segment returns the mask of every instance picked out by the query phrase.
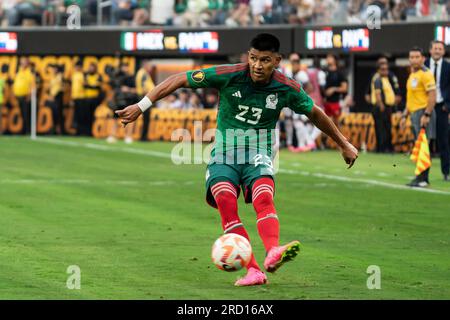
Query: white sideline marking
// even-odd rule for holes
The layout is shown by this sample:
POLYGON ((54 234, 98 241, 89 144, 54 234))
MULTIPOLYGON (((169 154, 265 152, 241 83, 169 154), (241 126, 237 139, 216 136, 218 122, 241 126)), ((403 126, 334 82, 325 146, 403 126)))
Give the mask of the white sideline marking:
POLYGON ((359 179, 347 177, 331 175, 327 174, 317 173, 304 172, 295 170, 279 169, 279 172, 292 175, 304 175, 311 176, 333 180, 343 181, 348 182, 356 182, 363 183, 371 185, 381 186, 395 189, 408 190, 432 193, 437 194, 450 195, 450 192, 443 191, 439 190, 422 188, 413 188, 406 186, 385 182, 375 180, 367 179, 359 179))
MULTIPOLYGON (((395 189, 414 191, 446 195, 450 195, 450 192, 425 188, 412 188, 405 185, 401 185, 369 179, 362 179, 339 176, 320 173, 313 173, 304 171, 285 169, 279 168, 278 172, 286 174, 295 175, 311 176, 321 178, 340 181, 363 183, 371 185, 380 186, 395 189)), ((39 138, 35 141, 43 142, 66 145, 88 148, 105 151, 125 152, 152 156, 164 158, 172 159, 172 155, 168 153, 146 150, 135 149, 128 147, 113 147, 90 143, 81 143, 70 141, 65 141, 53 138, 39 138)))
POLYGON ((119 180, 96 180, 74 179, 1 179, 0 184, 99 184, 103 185, 107 184, 112 185, 151 185, 155 186, 164 185, 191 185, 195 183, 191 181, 179 181, 181 182, 173 181, 141 181, 133 180, 135 181, 119 180))

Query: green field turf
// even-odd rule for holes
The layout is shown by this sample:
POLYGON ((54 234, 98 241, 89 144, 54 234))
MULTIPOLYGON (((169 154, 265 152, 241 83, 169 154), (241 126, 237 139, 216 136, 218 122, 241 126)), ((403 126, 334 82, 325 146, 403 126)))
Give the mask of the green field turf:
MULTIPOLYGON (((280 221, 282 243, 298 238, 303 244, 303 250, 296 260, 285 265, 274 275, 269 275, 270 285, 256 287, 236 288, 232 284, 244 272, 228 273, 218 270, 210 261, 210 250, 214 241, 221 233, 219 213, 206 205, 204 198, 205 165, 173 165, 168 155, 174 145, 167 143, 136 143, 126 146, 122 141, 111 146, 100 140, 68 138, 42 138, 32 142, 29 138, 0 137, 0 299, 450 299, 450 183, 442 182, 438 159, 434 159, 429 192, 413 190, 403 186, 413 175, 414 167, 406 155, 362 154, 353 168, 349 171, 336 151, 322 151, 304 154, 281 153, 280 172, 276 177, 276 203, 280 221), (81 268, 81 290, 71 290, 66 287, 67 267, 75 264, 81 268), (374 264, 381 268, 381 290, 367 290, 367 267, 374 264)), ((262 243, 256 233, 254 210, 240 199, 240 215, 249 232, 258 261, 262 264, 264 256, 262 243)))

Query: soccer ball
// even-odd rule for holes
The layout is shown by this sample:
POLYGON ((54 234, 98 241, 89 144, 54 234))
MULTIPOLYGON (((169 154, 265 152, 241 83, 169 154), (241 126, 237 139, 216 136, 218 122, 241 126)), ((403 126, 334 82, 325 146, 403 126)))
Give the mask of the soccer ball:
POLYGON ((237 234, 231 233, 230 234, 226 234, 217 239, 213 245, 211 254, 212 260, 216 267, 227 272, 239 270, 244 267, 250 262, 252 251, 251 245, 247 239, 237 234))

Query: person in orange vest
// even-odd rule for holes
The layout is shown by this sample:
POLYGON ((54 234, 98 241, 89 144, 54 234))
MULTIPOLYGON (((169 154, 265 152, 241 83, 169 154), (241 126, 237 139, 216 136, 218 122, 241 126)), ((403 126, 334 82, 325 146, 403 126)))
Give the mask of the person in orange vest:
MULTIPOLYGON (((424 66, 425 58, 423 49, 414 46, 409 53, 409 60, 411 67, 411 72, 407 81, 407 92, 406 107, 403 113, 400 125, 403 130, 406 124, 406 119, 409 114, 414 133, 416 140, 422 127, 426 129, 427 140, 435 138, 436 115, 434 109, 436 101, 436 84, 433 74, 428 68, 424 66)), ((427 187, 429 184, 429 175, 430 167, 417 176, 407 185, 413 187, 427 187)))

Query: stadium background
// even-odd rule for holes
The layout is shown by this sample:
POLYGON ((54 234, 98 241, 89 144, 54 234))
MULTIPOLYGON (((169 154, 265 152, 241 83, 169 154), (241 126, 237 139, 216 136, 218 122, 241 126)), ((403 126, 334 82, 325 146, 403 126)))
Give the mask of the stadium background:
MULTIPOLYGON (((103 92, 111 92, 109 68, 117 68, 120 62, 129 64, 133 74, 138 70, 142 60, 149 59, 154 62, 153 79, 156 84, 172 73, 218 64, 239 62, 239 55, 245 52, 249 41, 255 32, 272 32, 280 38, 282 44, 281 51, 285 57, 291 52, 299 52, 304 62, 309 63, 313 57, 321 57, 330 52, 339 56, 349 80, 349 94, 353 99, 351 113, 344 113, 340 122, 343 130, 358 148, 364 143, 368 150, 374 150, 376 144, 370 107, 364 99, 364 94, 374 70, 375 61, 381 55, 387 55, 392 63, 391 69, 398 76, 403 96, 403 103, 400 108, 404 107, 405 85, 408 73, 405 59, 408 49, 416 45, 426 48, 431 39, 444 39, 449 46, 448 36, 450 28, 446 23, 384 24, 382 30, 370 29, 364 25, 316 26, 285 26, 236 29, 221 27, 196 29, 152 28, 129 28, 125 30, 89 28, 83 31, 77 30, 68 31, 43 29, 33 30, 2 30, 5 41, 13 42, 12 49, 5 48, 0 59, 1 77, 14 82, 20 56, 29 56, 42 80, 42 89, 38 98, 37 132, 41 134, 50 134, 53 128, 52 112, 47 99, 49 75, 48 66, 54 64, 64 66, 64 106, 65 132, 70 135, 76 134, 76 130, 72 127, 74 110, 70 100, 70 81, 74 64, 81 60, 84 71, 92 61, 98 64, 98 71, 103 77, 103 92)), ((170 140, 171 127, 181 125, 185 127, 195 119, 207 120, 214 125, 214 113, 209 111, 188 111, 183 119, 176 117, 174 112, 154 109, 150 117, 150 125, 139 122, 133 132, 134 139, 161 140, 170 140)), ((21 115, 17 102, 11 92, 11 86, 5 85, 5 106, 2 110, 2 133, 20 134, 23 128, 21 115)), ((112 112, 105 106, 109 97, 105 95, 96 111, 92 135, 98 138, 107 137, 111 129, 112 112)), ((396 151, 409 151, 413 137, 410 131, 402 132, 398 129, 399 115, 394 113, 392 117, 393 127, 392 141, 396 151)), ((123 130, 119 129, 118 136, 123 135, 123 130)), ((331 141, 327 141, 328 146, 332 146, 331 141)))

